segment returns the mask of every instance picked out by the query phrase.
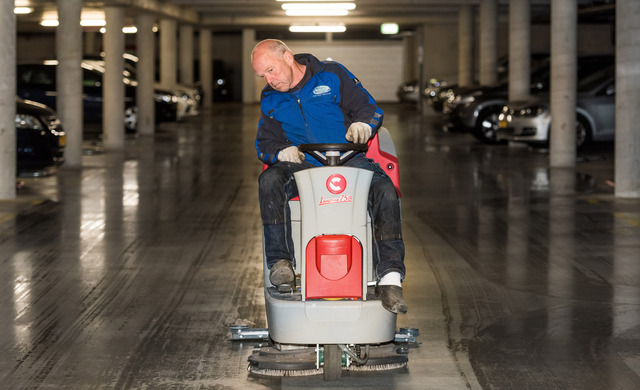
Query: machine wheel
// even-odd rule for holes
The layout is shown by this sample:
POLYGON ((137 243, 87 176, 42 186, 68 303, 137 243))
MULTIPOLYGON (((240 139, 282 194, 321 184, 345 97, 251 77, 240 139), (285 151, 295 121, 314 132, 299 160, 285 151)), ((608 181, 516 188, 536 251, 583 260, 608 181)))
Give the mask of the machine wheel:
POLYGON ((330 381, 339 380, 341 376, 342 368, 342 351, 338 345, 324 345, 324 363, 323 376, 324 380, 330 381))
POLYGON ((496 106, 494 107, 489 107, 481 111, 478 116, 476 124, 472 134, 481 141, 490 144, 503 144, 507 141, 497 139, 497 131, 499 126, 499 122, 498 118, 501 111, 501 107, 496 106))

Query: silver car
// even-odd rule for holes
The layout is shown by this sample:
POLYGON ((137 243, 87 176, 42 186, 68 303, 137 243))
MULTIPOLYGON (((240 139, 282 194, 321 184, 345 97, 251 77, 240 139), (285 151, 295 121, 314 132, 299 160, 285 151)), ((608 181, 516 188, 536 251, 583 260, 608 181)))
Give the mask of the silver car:
MULTIPOLYGON (((615 122, 615 66, 609 66, 579 81, 577 90, 576 119, 576 143, 579 148, 591 142, 604 141, 610 141, 614 140, 615 122)), ((497 138, 503 140, 523 142, 533 145, 548 145, 551 121, 551 113, 549 99, 549 94, 537 96, 534 100, 520 103, 514 103, 504 106, 499 117, 499 124, 497 138)))

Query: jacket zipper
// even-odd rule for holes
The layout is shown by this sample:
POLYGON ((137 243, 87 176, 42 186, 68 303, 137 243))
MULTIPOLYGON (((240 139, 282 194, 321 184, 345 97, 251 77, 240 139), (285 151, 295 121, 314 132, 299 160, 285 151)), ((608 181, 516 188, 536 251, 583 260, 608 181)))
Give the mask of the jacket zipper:
POLYGON ((304 121, 307 135, 308 140, 312 140, 309 127, 307 122, 306 119, 304 111, 302 107, 300 99, 296 97, 296 100, 298 104, 303 120, 304 121))

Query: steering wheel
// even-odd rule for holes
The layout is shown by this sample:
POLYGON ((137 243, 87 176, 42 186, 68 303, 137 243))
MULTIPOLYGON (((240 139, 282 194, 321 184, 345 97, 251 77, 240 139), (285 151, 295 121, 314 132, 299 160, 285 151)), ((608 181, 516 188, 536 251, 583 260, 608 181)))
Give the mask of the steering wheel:
POLYGON ((325 166, 340 166, 359 153, 368 151, 368 144, 364 143, 314 143, 312 144, 300 144, 298 147, 301 152, 310 154, 317 160, 325 166))

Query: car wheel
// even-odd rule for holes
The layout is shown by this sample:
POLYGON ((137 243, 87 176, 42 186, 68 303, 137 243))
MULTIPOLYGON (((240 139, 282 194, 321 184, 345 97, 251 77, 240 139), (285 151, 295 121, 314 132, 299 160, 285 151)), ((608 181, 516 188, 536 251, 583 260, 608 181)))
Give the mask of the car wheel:
POLYGON ((576 146, 578 150, 583 147, 590 142, 591 138, 590 127, 586 119, 582 116, 578 116, 576 122, 576 146))
POLYGON ((491 144, 503 144, 507 141, 497 139, 497 131, 499 127, 499 120, 498 118, 502 107, 490 107, 480 112, 473 133, 476 138, 483 142, 491 144))
MULTIPOLYGON (((591 133, 590 126, 586 118, 578 115, 576 121, 576 148, 579 149, 583 147, 591 141, 591 133)), ((547 141, 543 144, 546 148, 550 145, 551 131, 551 124, 549 124, 548 137, 547 141)))
POLYGON ((124 115, 124 119, 125 129, 132 132, 136 130, 137 126, 137 107, 129 107, 125 109, 124 115))

